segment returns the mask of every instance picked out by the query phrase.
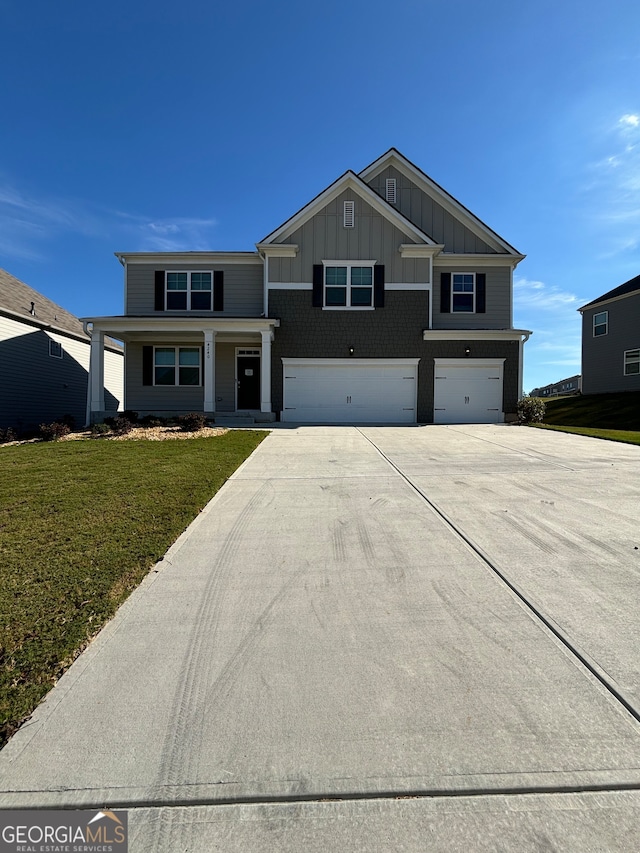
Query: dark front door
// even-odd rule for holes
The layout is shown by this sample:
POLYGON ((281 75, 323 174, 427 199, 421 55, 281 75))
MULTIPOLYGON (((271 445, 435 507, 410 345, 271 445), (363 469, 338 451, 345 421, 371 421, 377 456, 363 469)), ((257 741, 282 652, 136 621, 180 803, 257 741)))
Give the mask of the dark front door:
POLYGON ((237 410, 254 409, 260 409, 260 356, 238 356, 237 361, 237 374, 238 378, 237 395, 237 410))

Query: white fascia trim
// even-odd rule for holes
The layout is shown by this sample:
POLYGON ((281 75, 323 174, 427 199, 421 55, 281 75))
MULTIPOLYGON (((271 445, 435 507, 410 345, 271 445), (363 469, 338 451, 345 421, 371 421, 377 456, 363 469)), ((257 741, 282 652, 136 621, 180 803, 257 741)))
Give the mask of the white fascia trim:
POLYGON ((599 302, 595 302, 577 309, 578 312, 582 314, 586 311, 590 311, 609 304, 610 303, 618 302, 633 296, 640 296, 640 289, 632 292, 607 299, 599 302))
POLYGON ((318 365, 337 366, 348 365, 365 366, 369 365, 384 366, 417 365, 421 358, 389 358, 385 359, 381 358, 304 358, 282 357, 281 361, 285 366, 294 365, 318 365))
POLYGON ((409 259, 416 258, 432 258, 438 255, 444 248, 444 244, 439 244, 430 246, 426 246, 418 244, 401 244, 399 250, 401 257, 409 259))
POLYGON ((311 291, 314 285, 310 282, 298 282, 294 283, 278 282, 268 282, 268 288, 271 290, 307 290, 311 291))
POLYGON ((432 291, 432 283, 389 283, 385 282, 385 291, 432 291))
POLYGON ((504 365, 506 358, 464 358, 434 358, 435 365, 440 366, 448 365, 457 366, 465 365, 469 364, 473 366, 491 367, 497 365, 504 365))
POLYGON ((275 244, 257 243, 256 246, 260 253, 267 257, 286 257, 291 258, 296 257, 299 249, 298 244, 275 244))
POLYGON ((392 148, 358 174, 363 180, 372 179, 391 164, 424 190, 428 195, 435 196, 437 202, 483 241, 512 255, 518 254, 516 250, 495 232, 486 225, 444 189, 408 160, 399 152, 392 148))
POLYGON ((507 330, 502 329, 488 330, 443 330, 423 329, 423 341, 442 340, 494 340, 499 341, 510 340, 526 342, 533 332, 526 330, 515 329, 507 330))
POLYGON ((521 255, 507 254, 497 254, 493 255, 481 254, 441 253, 434 257, 434 266, 466 266, 479 267, 502 266, 508 266, 513 269, 527 256, 521 255))
POLYGON ((156 263, 160 265, 165 264, 180 264, 184 265, 197 264, 250 264, 263 265, 263 260, 257 252, 221 252, 196 251, 192 252, 159 252, 113 253, 122 264, 143 264, 156 263))
POLYGON ((264 249, 265 245, 270 244, 277 240, 285 239, 293 233, 303 224, 347 189, 352 190, 379 213, 395 225, 401 231, 421 243, 433 246, 437 245, 431 238, 396 210, 374 191, 352 171, 348 171, 315 198, 258 244, 264 249))
POLYGON ((262 318, 212 318, 200 317, 196 318, 154 317, 145 318, 141 317, 98 317, 94 318, 84 318, 83 322, 94 331, 100 331, 115 337, 121 334, 130 334, 150 332, 155 333, 202 333, 206 331, 227 332, 255 332, 272 330, 280 325, 280 319, 262 318))

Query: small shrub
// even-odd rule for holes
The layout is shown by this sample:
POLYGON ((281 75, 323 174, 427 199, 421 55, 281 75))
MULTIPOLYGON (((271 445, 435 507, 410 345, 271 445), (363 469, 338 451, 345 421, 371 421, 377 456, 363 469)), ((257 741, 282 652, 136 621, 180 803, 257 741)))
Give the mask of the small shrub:
POLYGON ((0 443, 4 443, 13 441, 17 440, 17 436, 14 430, 10 427, 4 429, 0 429, 0 443))
POLYGON ((106 421, 109 425, 114 435, 121 436, 130 433, 133 428, 133 425, 127 418, 118 416, 119 417, 111 418, 106 421))
POLYGON ((66 425, 73 431, 76 426, 76 421, 74 416, 70 414, 65 414, 60 420, 60 422, 66 425))
POLYGON ((43 441, 55 441, 71 433, 71 429, 67 424, 59 422, 53 422, 49 424, 39 424, 39 434, 43 441))
POLYGON ((105 435, 109 433, 111 429, 108 424, 104 423, 96 423, 91 426, 91 433, 92 437, 100 437, 105 435))
POLYGON ((120 416, 129 421, 133 425, 138 424, 139 417, 138 412, 133 410, 125 410, 120 416))
POLYGON ((177 423, 184 432, 195 432, 207 426, 207 418, 203 413, 192 412, 187 414, 179 416, 177 419, 177 423))
POLYGON ((160 427, 166 425, 166 419, 157 416, 151 415, 147 415, 139 420, 139 425, 146 427, 160 427))
POLYGON ((546 404, 544 399, 536 397, 523 397, 518 402, 517 409, 518 419, 521 424, 536 423, 541 423, 544 419, 546 404))

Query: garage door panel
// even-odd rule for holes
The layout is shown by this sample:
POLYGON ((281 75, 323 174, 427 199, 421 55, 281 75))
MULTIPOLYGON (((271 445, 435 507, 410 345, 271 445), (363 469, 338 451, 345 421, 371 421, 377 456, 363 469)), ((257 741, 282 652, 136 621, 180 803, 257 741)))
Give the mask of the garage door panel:
POLYGON ((470 360, 459 363, 436 364, 434 388, 434 423, 440 424, 453 423, 495 423, 504 421, 503 407, 503 362, 473 364, 470 360))
POLYGON ((417 364, 412 363, 384 364, 363 360, 358 363, 293 364, 284 366, 284 402, 283 419, 291 422, 360 423, 384 422, 395 423, 415 423, 416 417, 417 364))

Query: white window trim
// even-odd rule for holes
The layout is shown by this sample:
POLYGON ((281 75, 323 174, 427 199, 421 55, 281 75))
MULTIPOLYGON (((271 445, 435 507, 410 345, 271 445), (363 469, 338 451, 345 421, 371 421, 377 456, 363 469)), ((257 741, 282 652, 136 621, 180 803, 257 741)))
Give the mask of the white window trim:
POLYGON ((63 358, 63 351, 61 342, 55 340, 49 337, 49 357, 61 359, 63 358))
POLYGON ((195 345, 184 344, 175 346, 167 345, 154 345, 153 350, 153 387, 164 388, 174 388, 176 387, 189 388, 203 387, 203 380, 202 347, 195 345), (157 349, 173 349, 175 353, 174 370, 174 380, 179 380, 179 351, 182 349, 197 349, 199 353, 199 361, 198 365, 199 377, 198 385, 183 385, 176 381, 172 384, 160 383, 156 384, 156 367, 161 365, 156 365, 155 358, 157 349))
POLYGON ((608 335, 608 312, 607 310, 595 313, 592 320, 592 337, 603 337, 608 335), (596 317, 603 316, 601 315, 605 315, 604 323, 597 324, 598 326, 605 325, 605 333, 596 336, 596 317))
POLYGON ((165 276, 164 299, 165 311, 173 312, 174 311, 182 313, 193 310, 200 311, 213 311, 214 275, 213 270, 165 270, 165 276), (211 296, 210 309, 191 309, 191 296, 192 292, 191 283, 191 278, 192 274, 209 274, 211 277, 211 291, 195 291, 198 293, 209 292, 211 296), (169 290, 168 289, 168 274, 185 274, 188 276, 187 283, 187 291, 171 291, 171 293, 187 293, 187 307, 183 309, 173 308, 167 308, 169 290))
POLYGON ((334 260, 323 260, 323 310, 332 311, 368 311, 375 310, 374 300, 375 276, 374 268, 377 261, 367 260, 346 261, 334 260), (347 288, 347 300, 350 301, 351 281, 351 273, 350 271, 352 267, 371 267, 372 271, 371 297, 372 303, 370 306, 353 306, 349 305, 341 306, 328 306, 325 304, 326 300, 326 271, 327 267, 348 267, 346 290, 347 288))
POLYGON ((451 273, 451 278, 450 309, 450 313, 461 314, 476 314, 476 308, 477 284, 476 272, 468 272, 457 271, 451 273), (473 276, 473 311, 458 311, 454 310, 454 295, 464 295, 463 291, 456 294, 454 294, 454 277, 457 275, 461 275, 465 276, 469 275, 473 276))
POLYGON ((623 376, 636 376, 640 375, 640 371, 638 372, 627 372, 627 365, 632 364, 640 363, 640 347, 624 351, 623 360, 623 376), (627 362, 627 356, 631 353, 635 353, 636 351, 639 355, 638 361, 635 360, 627 362))

